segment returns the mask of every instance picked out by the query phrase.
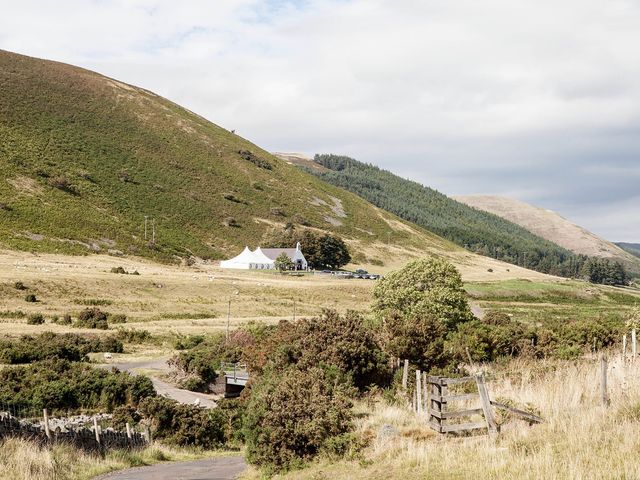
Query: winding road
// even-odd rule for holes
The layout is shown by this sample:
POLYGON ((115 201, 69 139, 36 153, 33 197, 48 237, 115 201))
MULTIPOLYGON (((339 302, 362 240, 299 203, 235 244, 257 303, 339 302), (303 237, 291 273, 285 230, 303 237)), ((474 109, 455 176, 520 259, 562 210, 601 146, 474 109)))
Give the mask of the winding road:
POLYGON ((246 463, 242 457, 232 456, 234 457, 220 457, 186 462, 166 463, 149 466, 133 468, 96 477, 94 480, 234 480, 246 469, 246 463))
POLYGON ((148 370, 168 371, 167 357, 158 358, 158 359, 134 362, 100 364, 100 367, 108 369, 114 367, 132 374, 136 374, 138 370, 146 370, 144 373, 151 379, 157 393, 186 404, 193 404, 197 402, 202 406, 212 408, 217 406, 214 395, 206 394, 177 388, 149 373, 148 370))
MULTIPOLYGON (((232 480, 238 477, 247 467, 243 457, 237 456, 230 456, 183 462, 165 463, 129 469, 111 473, 97 477, 93 480, 232 480)), ((212 408, 216 407, 215 396, 177 388, 159 379, 148 371, 168 371, 167 356, 156 359, 143 361, 101 364, 100 368, 114 368, 134 374, 143 371, 152 381, 157 393, 186 404, 192 404, 198 401, 200 406, 212 408)))

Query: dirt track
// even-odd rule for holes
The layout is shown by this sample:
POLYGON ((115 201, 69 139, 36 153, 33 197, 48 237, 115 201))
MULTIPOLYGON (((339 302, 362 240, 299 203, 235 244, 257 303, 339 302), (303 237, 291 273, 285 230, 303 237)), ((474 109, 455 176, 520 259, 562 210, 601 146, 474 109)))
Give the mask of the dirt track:
POLYGON ((246 464, 243 457, 220 457, 216 458, 193 461, 170 463, 166 463, 143 467, 134 468, 97 477, 93 480, 232 480, 238 477, 246 468, 246 464))

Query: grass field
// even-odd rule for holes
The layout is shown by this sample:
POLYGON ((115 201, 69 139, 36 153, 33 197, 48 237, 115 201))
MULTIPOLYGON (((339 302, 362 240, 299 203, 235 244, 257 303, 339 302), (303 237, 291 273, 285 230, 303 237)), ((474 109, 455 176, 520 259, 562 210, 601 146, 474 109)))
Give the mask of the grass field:
MULTIPOLYGON (((163 265, 140 259, 121 258, 104 255, 67 256, 4 251, 0 253, 0 336, 39 332, 45 329, 60 332, 78 329, 50 323, 50 317, 76 313, 92 305, 111 313, 125 313, 129 319, 121 328, 145 329, 156 335, 176 332, 186 334, 219 331, 226 328, 229 304, 231 300, 230 327, 253 320, 275 322, 285 318, 293 319, 294 309, 297 316, 317 315, 324 308, 366 311, 369 307, 374 281, 310 275, 291 277, 272 272, 222 270, 212 265, 204 264, 187 267, 163 265), (48 322, 45 326, 27 325, 26 318, 31 313, 42 313, 48 322), (139 275, 112 274, 110 269, 121 266, 128 272, 138 271, 139 275), (27 293, 35 294, 39 302, 29 303, 24 300, 27 293), (21 281, 27 289, 18 291, 13 284, 21 281)), ((534 272, 515 269, 490 272, 460 257, 457 262, 466 278, 514 278, 518 275, 535 279, 547 278, 553 285, 557 280, 534 272)))
MULTIPOLYGON (((505 424, 500 438, 494 444, 482 436, 452 438, 438 436, 402 405, 390 404, 378 397, 373 403, 363 401, 357 405, 357 432, 371 442, 361 455, 352 460, 321 459, 303 470, 282 477, 292 479, 443 478, 447 479, 486 478, 636 478, 640 471, 632 459, 640 447, 632 438, 640 420, 640 364, 612 364, 612 408, 605 410, 597 406, 597 366, 594 359, 576 362, 518 360, 482 367, 489 371, 491 395, 537 411, 549 421, 541 426, 529 427, 513 422, 505 424), (388 424, 398 433, 391 438, 383 438, 378 432, 388 424)), ((89 306, 128 315, 128 322, 116 328, 147 330, 155 337, 152 343, 126 346, 126 353, 114 355, 113 362, 127 362, 159 358, 171 354, 173 346, 169 340, 176 335, 219 332, 226 328, 228 306, 231 299, 230 328, 255 320, 271 323, 293 316, 294 300, 297 317, 318 314, 323 307, 368 312, 375 282, 308 275, 294 278, 271 272, 224 271, 208 263, 189 267, 169 266, 142 259, 113 257, 104 255, 70 256, 4 251, 0 253, 0 337, 47 331, 107 333, 111 331, 82 330, 50 323, 52 315, 74 314, 89 306), (43 325, 27 325, 27 315, 42 312, 48 321, 43 325), (112 268, 120 267, 140 275, 110 273, 112 268), (36 294, 37 303, 25 302, 26 293, 36 294), (14 282, 22 282, 27 290, 17 290, 14 282)), ((491 272, 458 258, 457 264, 463 274, 472 302, 483 310, 498 309, 513 314, 516 319, 529 322, 547 319, 596 318, 601 315, 626 312, 640 303, 640 291, 592 285, 510 268, 491 272)), ((171 458, 179 459, 194 453, 153 449, 134 456, 117 454, 95 462, 91 457, 76 456, 66 448, 39 450, 19 441, 4 444, 0 464, 9 478, 89 478, 90 474, 171 458), (52 476, 52 471, 62 472, 59 477, 52 476)), ((248 471, 246 479, 261 478, 257 471, 248 471)))

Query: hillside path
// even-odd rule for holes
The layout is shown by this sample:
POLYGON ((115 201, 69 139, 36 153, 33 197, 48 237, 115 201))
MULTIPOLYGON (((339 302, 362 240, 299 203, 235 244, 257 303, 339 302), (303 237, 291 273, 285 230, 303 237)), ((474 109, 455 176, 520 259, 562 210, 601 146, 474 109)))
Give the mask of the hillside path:
MULTIPOLYGON (((199 399, 199 405, 205 407, 212 408, 217 406, 214 395, 212 395, 181 389, 171 385, 157 377, 151 372, 145 372, 150 378, 158 394, 165 396, 185 404, 193 404, 199 399)), ((132 374, 136 374, 138 370, 157 370, 165 372, 169 370, 167 363, 168 357, 162 357, 157 359, 133 362, 117 363, 101 364, 99 367, 109 369, 114 367, 132 374)))
POLYGON ((111 473, 97 477, 93 480, 234 480, 247 468, 243 457, 234 456, 232 457, 220 457, 201 460, 160 464, 142 467, 138 467, 111 473))

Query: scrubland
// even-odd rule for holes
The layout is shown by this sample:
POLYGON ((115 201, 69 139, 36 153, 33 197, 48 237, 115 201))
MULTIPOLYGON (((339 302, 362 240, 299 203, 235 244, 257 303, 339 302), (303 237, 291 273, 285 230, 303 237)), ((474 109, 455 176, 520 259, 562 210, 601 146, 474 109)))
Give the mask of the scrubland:
MULTIPOLYGON (((360 403, 356 430, 362 437, 369 440, 369 446, 350 460, 321 459, 304 469, 275 477, 285 479, 419 479, 429 478, 452 479, 615 479, 640 477, 640 465, 637 461, 640 445, 637 431, 640 426, 640 358, 634 362, 611 352, 608 371, 610 406, 603 406, 601 400, 599 359, 589 358, 572 361, 510 360, 500 365, 475 365, 473 371, 486 370, 489 380, 489 393, 493 399, 535 412, 545 418, 545 423, 533 426, 511 417, 498 415, 498 421, 502 424, 500 433, 494 441, 481 431, 467 436, 442 435, 434 432, 426 424, 426 418, 418 416, 404 405, 377 400, 372 404, 360 403)), ((244 479, 260 478, 256 471, 250 471, 244 479)))

